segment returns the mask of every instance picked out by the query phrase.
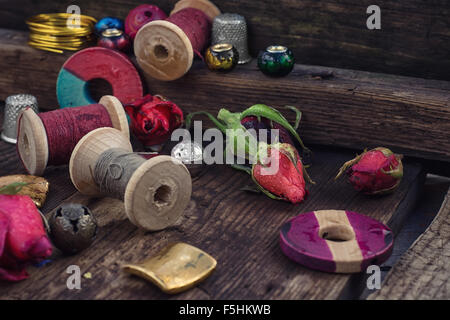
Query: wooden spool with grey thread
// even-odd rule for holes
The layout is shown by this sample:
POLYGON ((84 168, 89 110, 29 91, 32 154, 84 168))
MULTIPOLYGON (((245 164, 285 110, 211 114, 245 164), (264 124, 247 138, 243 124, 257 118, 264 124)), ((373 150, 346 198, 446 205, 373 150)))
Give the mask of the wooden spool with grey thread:
POLYGON ((147 160, 133 153, 131 144, 128 138, 119 131, 112 128, 99 128, 85 135, 77 144, 72 154, 69 165, 70 176, 73 183, 80 193, 92 196, 108 196, 123 200, 127 216, 134 225, 152 231, 161 230, 174 224, 182 214, 190 200, 192 189, 192 184, 189 172, 183 164, 173 157, 161 155, 147 160))

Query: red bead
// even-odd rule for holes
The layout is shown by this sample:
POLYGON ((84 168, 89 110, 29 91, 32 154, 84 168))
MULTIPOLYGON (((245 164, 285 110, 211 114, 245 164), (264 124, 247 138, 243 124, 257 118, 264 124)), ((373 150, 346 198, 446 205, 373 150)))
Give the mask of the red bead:
POLYGON ((125 21, 125 31, 128 36, 133 40, 141 27, 146 24, 152 21, 157 20, 166 20, 167 16, 160 8, 154 5, 147 4, 143 4, 130 11, 125 21))

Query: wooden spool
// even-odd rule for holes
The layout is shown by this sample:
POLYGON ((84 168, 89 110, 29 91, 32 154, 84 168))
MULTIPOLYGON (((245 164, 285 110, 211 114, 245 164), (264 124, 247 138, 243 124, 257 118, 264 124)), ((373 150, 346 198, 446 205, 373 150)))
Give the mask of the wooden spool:
POLYGON ((340 273, 354 273, 365 271, 370 264, 379 265, 388 259, 393 250, 393 235, 391 230, 383 224, 371 218, 354 212, 339 210, 321 210, 298 215, 284 224, 281 229, 280 236, 280 242, 281 248, 285 255, 296 262, 313 269, 327 272, 340 273))
MULTIPOLYGON (((49 152, 47 134, 43 123, 40 118, 32 109, 28 108, 19 115, 18 128, 18 137, 17 148, 21 159, 27 171, 32 175, 42 175, 47 167, 49 152)), ((121 102, 113 96, 103 96, 98 103, 105 107, 110 117, 113 127, 119 130, 129 138, 129 130, 127 118, 121 102)))
MULTIPOLYGON (((192 184, 189 172, 183 164, 172 157, 161 155, 145 161, 132 175, 126 187, 124 198, 125 211, 130 221, 137 226, 152 231, 161 230, 175 223, 189 203, 192 190, 192 184)), ((132 147, 128 138, 117 130, 112 128, 99 128, 87 134, 79 141, 72 154, 69 165, 70 178, 79 192, 92 196, 105 196, 101 192, 99 187, 95 181, 93 171, 101 154, 109 149, 118 148, 131 153, 132 147)))
MULTIPOLYGON (((163 20, 158 20, 147 23, 139 30, 134 41, 134 50, 138 63, 143 70, 152 77, 159 80, 168 81, 177 79, 183 76, 191 68, 194 56, 194 52, 189 39, 181 28, 170 22, 163 20)), ((220 11, 214 4, 207 0, 182 0, 177 2, 171 14, 173 14, 185 8, 194 8, 203 11, 212 21, 214 17, 220 14, 220 11)))

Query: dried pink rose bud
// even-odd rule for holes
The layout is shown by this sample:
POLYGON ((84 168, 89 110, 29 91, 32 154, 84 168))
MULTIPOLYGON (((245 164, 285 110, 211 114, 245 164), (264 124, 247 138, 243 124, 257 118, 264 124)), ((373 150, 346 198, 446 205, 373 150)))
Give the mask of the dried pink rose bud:
POLYGON ((289 144, 285 143, 270 145, 267 150, 268 154, 266 159, 266 163, 262 164, 260 161, 253 165, 251 173, 254 181, 263 192, 271 198, 288 201, 294 204, 302 202, 308 193, 305 186, 304 173, 303 165, 296 149, 289 144), (278 170, 271 175, 262 173, 263 168, 270 166, 272 161, 278 161, 278 170))
POLYGON ((0 194, 0 280, 17 281, 27 278, 26 266, 31 263, 38 262, 49 257, 52 252, 52 246, 45 231, 42 219, 35 205, 29 196, 21 195, 10 195, 0 194))
POLYGON ((339 172, 335 179, 339 178, 345 171, 349 177, 349 181, 355 189, 366 194, 380 194, 392 192, 400 183, 403 176, 403 166, 401 161, 402 155, 396 155, 389 149, 383 147, 379 147, 365 152, 353 159, 347 162, 341 167, 339 172))

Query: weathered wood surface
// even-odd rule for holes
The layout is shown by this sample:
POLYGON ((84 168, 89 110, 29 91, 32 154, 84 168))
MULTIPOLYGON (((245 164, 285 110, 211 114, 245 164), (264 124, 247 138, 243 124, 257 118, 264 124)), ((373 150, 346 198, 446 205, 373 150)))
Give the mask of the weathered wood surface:
MULTIPOLYGON (((149 91, 154 94, 159 93, 174 101, 186 112, 206 110, 216 114, 220 107, 226 107, 236 111, 256 103, 265 103, 273 106, 296 105, 303 111, 304 116, 300 130, 305 142, 361 149, 383 145, 410 156, 450 162, 450 82, 412 78, 339 69, 301 65, 296 65, 294 71, 285 78, 274 80, 265 76, 258 71, 254 61, 250 64, 237 67, 233 72, 226 74, 211 73, 200 61, 196 61, 190 72, 181 79, 171 82, 162 82, 147 78, 149 91)), ((26 46, 26 33, 0 30, 0 37, 7 39, 0 51, 0 66, 3 71, 0 77, 0 99, 4 99, 9 95, 21 91, 36 95, 41 108, 47 109, 56 107, 56 79, 60 68, 69 55, 60 55, 37 50, 26 46)), ((94 96, 102 96, 98 89, 94 96)), ((111 93, 103 90, 103 94, 111 93)))
MULTIPOLYGON (((29 267, 30 279, 19 283, 0 283, 0 299, 233 299, 331 299, 340 297, 355 276, 328 274, 307 269, 291 261, 282 254, 278 244, 279 228, 287 219, 301 212, 324 209, 347 209, 366 214, 383 222, 391 224, 396 233, 402 222, 391 222, 404 219, 417 197, 423 178, 419 164, 407 163, 405 167, 405 177, 398 190, 390 196, 372 198, 358 194, 343 179, 333 183, 333 178, 340 165, 354 155, 349 152, 330 152, 315 148, 315 158, 310 173, 318 184, 309 188, 310 194, 304 203, 297 205, 271 200, 262 195, 244 192, 239 189, 252 183, 250 177, 243 173, 222 165, 207 166, 193 174, 193 196, 183 216, 175 226, 161 232, 151 233, 140 230, 131 224, 125 216, 123 204, 118 200, 88 198, 74 192, 67 174, 67 165, 45 174, 52 184, 44 212, 48 217, 52 209, 62 200, 82 203, 88 206, 96 215, 100 227, 98 237, 90 248, 75 256, 65 257, 56 253, 51 263, 40 268, 29 267), (162 293, 156 287, 137 277, 130 276, 122 272, 120 266, 132 262, 138 262, 155 253, 165 245, 175 241, 182 241, 203 249, 218 260, 218 266, 211 277, 197 287, 179 295, 169 296, 162 293), (90 271, 92 279, 82 278, 82 290, 67 290, 66 283, 68 276, 65 269, 72 264, 79 265, 83 274, 90 271)), ((22 172, 17 159, 14 146, 0 142, 1 165, 0 175, 22 172)), ((359 292, 353 291, 348 294, 352 297, 358 296, 359 292)))
MULTIPOLYGON (((213 2, 224 12, 234 12, 245 16, 249 25, 249 44, 251 52, 255 57, 258 51, 272 44, 281 44, 289 46, 293 51, 299 63, 358 69, 378 72, 409 75, 450 80, 450 57, 448 53, 450 49, 450 6, 447 0, 426 1, 422 0, 380 0, 375 3, 370 0, 302 0, 264 1, 214 0, 213 2), (377 4, 381 9, 381 30, 368 30, 366 23, 368 16, 366 12, 367 6, 377 4)), ((74 4, 74 1, 30 0, 18 0, 14 1, 2 0, 0 7, 0 28, 26 29, 25 19, 35 14, 51 12, 65 12, 68 6, 74 4)), ((143 2, 138 0, 125 0, 107 1, 100 6, 98 2, 87 0, 80 0, 75 3, 80 6, 81 12, 99 18, 109 15, 125 18, 129 11, 143 2)), ((154 2, 168 14, 177 0, 159 0, 154 2)))
MULTIPOLYGON (((450 82, 426 80, 348 70, 301 65, 297 65, 289 76, 276 80, 266 77, 257 69, 255 61, 227 74, 219 74, 210 72, 198 61, 186 76, 170 84, 147 78, 147 82, 150 92, 160 94, 174 101, 185 111, 205 110, 217 115, 218 110, 223 107, 238 111, 257 103, 262 103, 273 106, 293 105, 299 107, 303 114, 302 123, 299 130, 301 135, 307 143, 364 149, 381 145, 392 148, 396 152, 428 159, 450 162, 450 82), (331 72, 334 76, 328 77, 331 72)), ((294 113, 285 112, 293 121, 294 113)))
POLYGON ((391 271, 383 283, 380 290, 369 296, 369 299, 411 299, 415 300, 420 299, 450 299, 450 190, 449 190, 440 210, 432 223, 428 228, 415 242, 401 258, 391 271))

